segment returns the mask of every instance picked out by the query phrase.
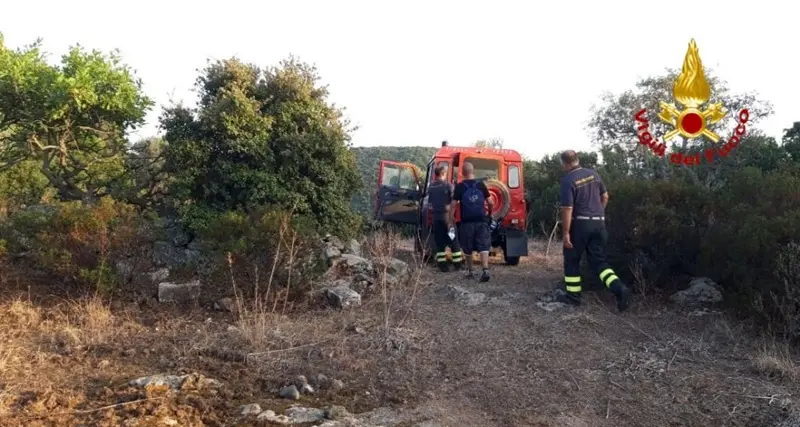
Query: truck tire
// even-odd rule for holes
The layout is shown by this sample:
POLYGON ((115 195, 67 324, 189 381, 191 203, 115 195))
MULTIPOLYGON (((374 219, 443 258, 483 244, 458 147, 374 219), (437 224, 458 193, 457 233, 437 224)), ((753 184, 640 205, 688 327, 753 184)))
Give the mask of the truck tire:
POLYGON ((492 210, 491 217, 495 220, 499 220, 507 215, 510 209, 511 199, 509 188, 501 181, 495 178, 492 178, 485 181, 487 187, 491 196, 495 201, 495 205, 492 210))

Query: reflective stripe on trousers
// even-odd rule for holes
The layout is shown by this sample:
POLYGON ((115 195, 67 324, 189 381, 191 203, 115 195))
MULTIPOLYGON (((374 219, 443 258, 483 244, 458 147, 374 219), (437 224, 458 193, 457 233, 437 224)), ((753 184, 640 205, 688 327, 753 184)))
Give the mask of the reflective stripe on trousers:
POLYGON ((462 257, 463 255, 461 251, 457 251, 452 253, 452 262, 454 263, 458 263, 462 262, 462 257))
POLYGON ((572 293, 579 293, 582 291, 581 282, 581 276, 564 276, 564 280, 566 284, 566 291, 572 293))
POLYGON ((607 288, 611 286, 613 282, 619 279, 611 268, 607 268, 600 272, 599 277, 604 283, 607 288))

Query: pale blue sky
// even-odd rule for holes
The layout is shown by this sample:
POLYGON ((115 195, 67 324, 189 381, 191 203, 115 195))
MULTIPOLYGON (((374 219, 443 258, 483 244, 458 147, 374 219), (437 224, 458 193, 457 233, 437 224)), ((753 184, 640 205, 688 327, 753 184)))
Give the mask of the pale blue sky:
POLYGON ((122 2, 110 0, 28 1, 1 0, 0 27, 9 46, 21 46, 43 36, 45 49, 57 57, 74 43, 104 50, 119 48, 125 61, 136 69, 147 93, 160 105, 148 116, 149 125, 137 134, 144 137, 155 133, 160 107, 171 98, 195 102, 191 87, 206 58, 221 59, 234 55, 260 65, 272 65, 291 54, 317 65, 335 103, 347 107, 347 116, 360 127, 353 137, 355 145, 436 145, 445 138, 455 145, 466 145, 477 139, 499 137, 510 147, 532 157, 567 148, 586 149, 591 143, 585 128, 589 108, 605 90, 619 91, 631 87, 638 77, 658 73, 666 67, 680 67, 690 38, 696 38, 703 62, 738 91, 754 90, 774 104, 776 115, 759 126, 775 138, 794 121, 800 121, 800 89, 796 51, 800 41, 796 21, 800 6, 786 0, 738 1, 579 1, 547 2, 519 1, 382 1, 328 0, 191 2, 180 0, 122 2), (688 16, 691 23, 678 20, 688 16))

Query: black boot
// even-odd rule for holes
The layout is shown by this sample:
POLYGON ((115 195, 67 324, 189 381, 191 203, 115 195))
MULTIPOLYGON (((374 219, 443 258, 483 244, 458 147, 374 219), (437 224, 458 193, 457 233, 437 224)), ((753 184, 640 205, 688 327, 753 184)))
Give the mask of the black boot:
POLYGON ((609 288, 611 292, 615 295, 617 302, 617 307, 620 312, 624 311, 628 308, 630 300, 630 292, 628 288, 617 279, 609 288))
POLYGON ((479 282, 488 282, 490 279, 490 274, 488 269, 483 269, 479 280, 481 281, 479 282))
POLYGON ((437 264, 440 271, 443 272, 449 272, 449 264, 446 262, 438 262, 437 264))
POLYGON ((581 293, 567 292, 561 290, 555 293, 555 301, 569 305, 576 306, 581 306, 581 293))
POLYGON ((461 262, 453 262, 452 264, 455 271, 461 271, 463 268, 463 263, 461 262))

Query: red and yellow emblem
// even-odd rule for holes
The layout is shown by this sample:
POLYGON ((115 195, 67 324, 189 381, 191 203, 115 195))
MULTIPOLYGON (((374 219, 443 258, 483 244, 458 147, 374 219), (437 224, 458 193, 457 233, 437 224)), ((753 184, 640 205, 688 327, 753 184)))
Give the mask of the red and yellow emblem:
POLYGON ((717 123, 728 114, 721 103, 715 103, 708 105, 704 110, 700 107, 710 99, 711 93, 710 87, 705 77, 703 68, 695 40, 691 39, 682 69, 673 87, 673 98, 686 108, 680 110, 672 104, 661 101, 659 105, 661 110, 658 116, 661 120, 673 126, 674 129, 666 133, 663 138, 666 142, 679 134, 688 139, 696 138, 702 135, 715 143, 720 140, 720 136, 710 130, 708 126, 717 123))

